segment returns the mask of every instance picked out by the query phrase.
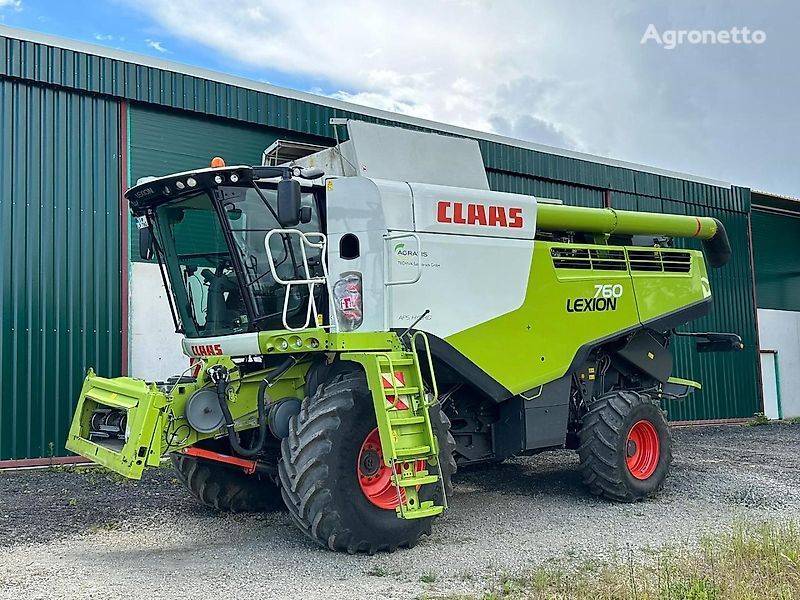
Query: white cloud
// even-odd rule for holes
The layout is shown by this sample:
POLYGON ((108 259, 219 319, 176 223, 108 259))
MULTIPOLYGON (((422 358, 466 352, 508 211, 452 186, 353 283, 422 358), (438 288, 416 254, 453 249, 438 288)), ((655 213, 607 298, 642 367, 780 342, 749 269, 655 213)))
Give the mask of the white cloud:
POLYGON ((101 34, 97 33, 94 35, 94 39, 100 41, 110 41, 115 39, 113 35, 107 34, 101 34))
POLYGON ((4 9, 9 8, 13 9, 17 11, 22 11, 22 0, 0 0, 0 9, 4 9))
MULTIPOLYGON (((486 130, 493 129, 492 115, 504 113, 505 105, 499 94, 506 82, 540 74, 535 57, 547 51, 552 40, 544 19, 529 20, 532 13, 528 3, 448 0, 423 4, 401 3, 394 5, 356 0, 345 6, 341 3, 246 1, 221 9, 227 18, 219 19, 220 5, 214 13, 192 9, 193 18, 187 20, 188 0, 167 3, 145 0, 136 4, 174 35, 209 46, 246 64, 329 81, 327 92, 335 98, 486 130), (527 22, 526 31, 520 31, 519 22, 527 22)), ((538 120, 559 130, 564 128, 550 107, 526 107, 538 120)))
POLYGON ((631 0, 579 4, 506 0, 411 0, 392 4, 367 0, 343 0, 339 2, 256 0, 172 0, 128 0, 172 36, 213 49, 219 56, 265 72, 284 72, 333 97, 361 104, 549 144, 776 189, 773 182, 800 195, 800 176, 777 169, 782 154, 794 151, 785 139, 800 136, 800 123, 786 87, 794 85, 779 66, 798 54, 793 35, 788 31, 789 47, 781 47, 779 24, 798 20, 775 13, 767 27, 760 22, 769 11, 738 4, 641 3, 631 0), (649 22, 663 28, 722 28, 746 24, 768 30, 768 42, 758 47, 692 47, 669 52, 639 43, 649 22), (750 137, 773 139, 757 156, 742 141, 750 137), (758 111, 765 93, 773 100, 770 121, 758 111))
POLYGON ((145 44, 149 47, 159 52, 165 53, 169 51, 163 47, 162 42, 149 39, 145 39, 145 44))

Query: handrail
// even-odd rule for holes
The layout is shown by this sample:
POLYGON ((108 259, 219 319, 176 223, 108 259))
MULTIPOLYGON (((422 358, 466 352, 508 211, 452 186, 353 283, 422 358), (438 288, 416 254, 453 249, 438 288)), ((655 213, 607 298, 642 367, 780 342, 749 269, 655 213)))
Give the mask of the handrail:
MULTIPOLYGON (((314 296, 314 286, 319 285, 327 286, 329 297, 331 293, 326 257, 327 241, 326 235, 320 232, 303 232, 297 229, 272 229, 266 234, 264 243, 271 274, 276 283, 286 287, 282 312, 282 322, 285 328, 290 331, 300 331, 309 327, 313 318, 314 326, 320 326, 320 316, 314 296), (273 235, 292 235, 297 234, 301 242, 300 247, 305 278, 299 279, 284 280, 278 274, 270 244, 270 240, 273 235), (304 324, 300 327, 293 327, 288 324, 288 313, 291 288, 297 285, 308 285, 309 297, 304 324), (319 249, 323 275, 312 277, 309 266, 306 247, 319 249), (317 237, 319 242, 311 242, 310 237, 317 237)), ((337 330, 332 324, 326 327, 333 327, 337 330)), ((334 324, 334 318, 330 322, 334 324)))
MULTIPOLYGON (((425 332, 421 331, 415 331, 411 338, 411 349, 418 357, 418 353, 416 347, 416 339, 419 335, 423 341, 429 369, 433 396, 433 400, 430 402, 424 402, 425 406, 428 407, 435 405, 438 401, 438 387, 434 371, 431 352, 428 338, 425 332)), ((419 381, 423 381, 418 359, 417 359, 416 364, 419 381)))
MULTIPOLYGON (((433 397, 432 402, 427 402, 423 393, 421 397, 423 405, 422 410, 429 411, 431 407, 438 403, 439 394, 432 359, 428 337, 426 333, 422 331, 416 331, 411 338, 411 351, 418 357, 415 340, 417 336, 421 336, 424 346, 427 358, 429 368, 433 397)), ((441 465, 439 465, 440 488, 442 496, 442 505, 446 511, 448 507, 448 502, 446 489, 442 472, 441 465)), ((439 453, 438 440, 435 432, 431 428, 431 438, 437 446, 431 450, 435 450, 437 455, 437 463, 439 453)), ((418 358, 415 362, 420 383, 423 381, 418 358)), ((428 411, 428 422, 430 426, 430 414, 428 411)))

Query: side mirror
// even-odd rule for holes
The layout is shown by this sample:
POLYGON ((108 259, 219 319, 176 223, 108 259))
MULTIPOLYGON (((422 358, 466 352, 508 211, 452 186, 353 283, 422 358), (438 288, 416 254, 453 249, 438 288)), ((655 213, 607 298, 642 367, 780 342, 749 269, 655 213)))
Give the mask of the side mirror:
POLYGON ((284 179, 279 182, 277 188, 277 205, 278 221, 282 227, 295 227, 300 221, 301 197, 301 187, 298 181, 290 179, 284 179))
POLYGON ((300 217, 300 223, 305 224, 309 223, 312 219, 312 208, 309 206, 302 206, 299 213, 300 217))
POLYGON ((139 254, 143 260, 151 260, 154 256, 152 230, 148 227, 144 227, 139 229, 138 228, 139 254))

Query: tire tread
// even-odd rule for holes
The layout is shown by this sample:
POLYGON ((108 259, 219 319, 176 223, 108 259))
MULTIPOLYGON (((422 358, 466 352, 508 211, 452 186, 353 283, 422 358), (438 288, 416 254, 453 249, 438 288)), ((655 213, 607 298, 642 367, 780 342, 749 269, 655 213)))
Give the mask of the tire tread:
MULTIPOLYGON (((659 403, 647 394, 631 390, 621 390, 608 393, 596 399, 584 417, 579 435, 579 444, 578 451, 583 482, 592 494, 605 497, 615 501, 631 503, 641 500, 645 497, 629 485, 619 459, 618 448, 622 447, 621 436, 626 435, 628 428, 624 426, 627 417, 636 407, 650 403, 660 408, 659 403)), ((671 449, 671 439, 661 439, 665 452, 661 458, 668 468, 672 458, 671 449)), ((656 486, 647 496, 655 495, 663 486, 665 477, 661 477, 656 486)), ((666 427, 666 422, 661 411, 661 417, 666 427)))

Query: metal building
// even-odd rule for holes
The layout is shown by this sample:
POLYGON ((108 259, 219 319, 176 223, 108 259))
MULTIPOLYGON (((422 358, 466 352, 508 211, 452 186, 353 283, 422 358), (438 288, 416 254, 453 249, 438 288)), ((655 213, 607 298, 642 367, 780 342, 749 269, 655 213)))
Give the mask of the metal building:
MULTIPOLYGON (((205 166, 217 154, 230 163, 260 163, 262 151, 277 139, 332 146, 331 117, 346 117, 473 138, 480 142, 491 189, 560 199, 569 204, 715 216, 726 225, 735 254, 729 266, 711 273, 716 305, 709 316, 691 325, 697 330, 735 331, 742 336, 746 349, 737 353, 700 355, 687 343, 677 343, 676 373, 704 382, 703 392, 669 410, 671 420, 738 419, 762 409, 756 313, 756 282, 760 307, 798 311, 797 296, 770 281, 770 269, 785 269, 786 254, 776 246, 755 254, 768 283, 754 276, 750 230, 752 190, 717 181, 549 147, 358 106, 191 67, 40 34, 0 27, 0 313, 0 367, 4 390, 0 405, 0 460, 61 456, 71 413, 86 368, 91 366, 104 375, 165 376, 184 366, 154 266, 139 261, 122 192, 138 178, 205 166)), ((778 213, 753 212, 754 231, 778 213)))
POLYGON ((800 396, 797 392, 800 387, 800 256, 797 249, 800 238, 800 199, 786 197, 752 190, 752 233, 755 274, 761 374, 763 385, 764 413, 771 418, 800 417, 800 396))

